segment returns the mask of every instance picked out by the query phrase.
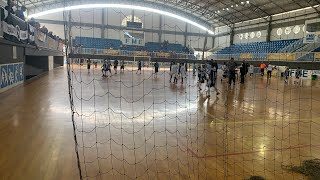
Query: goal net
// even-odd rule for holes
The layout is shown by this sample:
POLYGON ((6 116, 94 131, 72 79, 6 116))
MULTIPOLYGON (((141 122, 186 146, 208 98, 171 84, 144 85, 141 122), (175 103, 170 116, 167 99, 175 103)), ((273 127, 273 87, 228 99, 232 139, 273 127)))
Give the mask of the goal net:
MULTIPOLYGON (((257 71, 246 74, 245 83, 240 83, 242 78, 239 73, 234 73, 235 83, 230 77, 222 67, 223 63, 232 66, 229 61, 219 61, 219 68, 217 78, 214 85, 209 89, 209 82, 207 77, 211 76, 205 68, 209 66, 207 62, 194 60, 196 61, 171 60, 176 63, 169 68, 160 67, 160 71, 155 75, 154 66, 150 66, 151 58, 147 56, 135 56, 133 61, 124 61, 124 71, 119 70, 122 61, 119 56, 119 66, 117 75, 112 66, 110 74, 107 70, 107 76, 103 76, 103 64, 106 55, 93 54, 85 58, 80 54, 78 58, 83 58, 83 63, 75 63, 77 57, 69 56, 67 60, 70 100, 76 153, 80 179, 244 179, 252 177, 268 179, 306 179, 308 175, 316 178, 319 167, 318 161, 312 161, 311 174, 304 168, 293 168, 304 164, 309 167, 309 160, 320 158, 319 144, 320 136, 320 123, 319 119, 320 101, 320 85, 318 80, 311 80, 316 71, 301 70, 301 77, 296 78, 297 71, 295 66, 290 68, 288 79, 282 76, 284 72, 271 63, 273 67, 271 77, 267 79, 267 73, 261 76, 259 65, 255 64, 257 71), (136 72, 137 61, 141 61, 150 68, 142 67, 142 74, 136 72), (101 59, 102 61, 95 66, 89 59, 101 59), (302 173, 297 173, 300 169, 302 173)), ((77 32, 81 35, 86 29, 79 27, 71 27, 71 18, 67 18, 66 35, 77 32)), ((164 58, 159 63, 169 65, 170 61, 164 58)), ((242 61, 238 61, 236 72, 240 69, 242 61)), ((89 32, 94 33, 94 24, 92 29, 87 28, 89 32)), ((115 58, 111 58, 110 64, 114 65, 115 58)), ((85 13, 95 13, 92 11, 78 13, 85 13)), ((74 19, 79 15, 75 12, 74 19)))

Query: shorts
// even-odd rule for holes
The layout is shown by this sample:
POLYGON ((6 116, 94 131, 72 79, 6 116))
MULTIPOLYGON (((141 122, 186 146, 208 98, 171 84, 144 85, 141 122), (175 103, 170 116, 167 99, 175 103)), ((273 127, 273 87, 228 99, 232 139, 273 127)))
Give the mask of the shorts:
POLYGON ((158 73, 159 72, 159 68, 155 68, 155 73, 158 73))
POLYGON ((124 66, 121 66, 121 69, 124 69, 124 66))

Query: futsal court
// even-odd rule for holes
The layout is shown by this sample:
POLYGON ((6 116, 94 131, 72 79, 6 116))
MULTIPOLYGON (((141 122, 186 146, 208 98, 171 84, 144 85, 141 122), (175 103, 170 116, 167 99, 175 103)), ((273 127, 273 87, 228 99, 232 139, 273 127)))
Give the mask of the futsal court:
POLYGON ((81 0, 0 0, 0 180, 190 180, 320 180, 320 0, 299 1, 295 0, 206 0, 127 0, 123 1, 81 0))
MULTIPOLYGON (((143 68, 142 73, 136 75, 136 67, 126 67, 125 72, 102 79, 100 69, 93 68, 89 74, 84 66, 71 64, 73 96, 75 130, 77 137, 81 172, 85 179, 148 179, 152 178, 163 179, 241 179, 255 175, 271 179, 306 179, 306 177, 283 169, 284 165, 298 164, 304 160, 319 157, 319 112, 315 111, 319 104, 319 81, 303 80, 303 86, 296 86, 291 82, 287 86, 282 78, 272 77, 270 84, 258 74, 251 78, 247 76, 245 85, 237 83, 235 87, 229 89, 226 81, 218 81, 217 87, 221 94, 217 96, 213 90, 209 99, 204 91, 198 91, 197 79, 190 70, 184 83, 169 83, 170 75, 167 68, 162 68, 155 79, 152 68, 143 68)), ((2 134, 7 134, 9 138, 0 139, 9 155, 0 159, 7 164, 1 170, 5 178, 19 179, 25 176, 35 179, 58 178, 77 179, 79 175, 74 149, 73 130, 71 124, 67 88, 66 67, 63 67, 25 85, 2 94, 1 113, 7 119, 1 123, 2 134), (18 142, 18 146, 10 142, 18 142)))

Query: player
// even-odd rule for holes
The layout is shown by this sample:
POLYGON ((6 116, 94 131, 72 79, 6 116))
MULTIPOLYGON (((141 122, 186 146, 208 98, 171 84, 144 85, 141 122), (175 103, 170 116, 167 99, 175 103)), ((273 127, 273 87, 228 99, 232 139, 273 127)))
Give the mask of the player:
POLYGON ((236 72, 236 63, 235 65, 234 60, 232 57, 231 60, 229 63, 229 67, 228 71, 229 75, 228 74, 229 78, 229 85, 231 88, 231 85, 232 81, 234 86, 235 86, 236 72))
POLYGON ((286 67, 285 72, 284 70, 285 84, 288 84, 289 72, 289 67, 286 67))
POLYGON ((193 76, 196 76, 196 64, 194 62, 192 68, 193 66, 193 76))
POLYGON ((170 78, 170 82, 169 80, 170 84, 173 76, 174 79, 174 83, 177 83, 178 77, 178 72, 179 66, 175 63, 173 62, 172 66, 171 67, 170 76, 171 74, 170 78))
POLYGON ((121 68, 120 66, 120 73, 124 73, 124 61, 122 60, 120 64, 121 68))
POLYGON ((159 71, 159 63, 157 61, 154 63, 155 73, 155 78, 157 78, 157 75, 159 71))
POLYGON ((106 76, 108 76, 107 73, 108 71, 110 74, 111 77, 112 75, 111 68, 111 64, 110 60, 107 61, 106 72, 106 76))
POLYGON ((118 60, 116 58, 114 61, 114 68, 115 74, 117 74, 118 60))
POLYGON ((243 62, 240 68, 240 83, 243 84, 244 84, 246 72, 246 64, 244 63, 243 62))
POLYGON ((252 65, 251 63, 248 69, 248 70, 250 77, 253 77, 254 69, 253 63, 252 65))
POLYGON ((206 78, 205 78, 207 82, 206 87, 207 85, 207 89, 208 88, 206 93, 208 98, 209 96, 210 98, 210 88, 213 87, 216 92, 216 95, 219 95, 220 94, 216 86, 216 82, 217 78, 214 73, 215 73, 216 69, 217 66, 214 63, 213 65, 211 64, 208 68, 206 74, 206 78))
POLYGON ((271 64, 269 63, 267 67, 267 79, 270 79, 271 77, 273 68, 271 64))
POLYGON ((138 62, 138 69, 136 73, 137 75, 138 73, 139 70, 141 75, 142 64, 140 60, 138 62))
POLYGON ((264 71, 266 67, 265 63, 261 63, 260 67, 261 75, 262 76, 264 76, 264 71))
POLYGON ((294 83, 301 86, 302 84, 301 80, 302 82, 301 78, 302 74, 302 72, 299 66, 296 70, 295 77, 296 77, 296 81, 294 83))
POLYGON ((223 73, 221 80, 222 83, 223 79, 226 79, 228 75, 228 69, 225 61, 224 63, 221 67, 221 69, 223 73))
POLYGON ((90 72, 91 64, 91 60, 89 59, 87 59, 87 65, 88 75, 90 72))
POLYGON ((107 77, 106 73, 107 71, 107 63, 105 60, 102 66, 101 65, 102 71, 102 75, 103 73, 102 77, 107 77))
POLYGON ((184 63, 181 63, 180 70, 181 84, 183 84, 184 80, 186 77, 186 69, 184 63))
POLYGON ((198 84, 198 89, 199 91, 203 90, 201 88, 201 84, 206 83, 204 82, 208 79, 207 78, 205 71, 204 65, 199 65, 198 70, 198 81, 197 86, 198 84))

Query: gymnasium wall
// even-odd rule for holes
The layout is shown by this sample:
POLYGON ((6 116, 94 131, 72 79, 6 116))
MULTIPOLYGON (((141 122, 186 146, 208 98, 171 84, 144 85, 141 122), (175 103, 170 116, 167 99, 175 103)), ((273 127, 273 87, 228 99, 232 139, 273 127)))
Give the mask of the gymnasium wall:
POLYGON ((228 35, 224 36, 217 37, 215 38, 214 47, 217 48, 229 47, 230 45, 230 36, 228 35))
POLYGON ((239 43, 243 43, 260 42, 265 42, 266 40, 267 35, 267 31, 265 30, 261 30, 263 31, 255 31, 243 33, 239 33, 234 35, 234 42, 235 44, 239 43))
POLYGON ((24 53, 24 48, 22 47, 5 44, 0 43, 0 55, 1 53, 0 60, 0 93, 5 91, 20 84, 24 82, 24 60, 25 62, 24 53))
MULTIPOLYGON (((154 13, 144 11, 108 8, 103 10, 101 9, 95 9, 73 10, 72 13, 72 21, 74 22, 83 23, 82 27, 78 26, 73 27, 72 32, 72 36, 92 37, 101 38, 103 34, 105 38, 114 39, 120 39, 123 35, 123 30, 115 29, 111 28, 109 29, 107 28, 103 31, 100 27, 101 24, 115 26, 121 26, 122 22, 126 16, 133 15, 140 19, 143 24, 143 28, 156 30, 157 31, 170 31, 173 33, 162 33, 161 41, 167 40, 171 43, 175 43, 184 44, 185 40, 183 33, 187 30, 187 32, 194 33, 200 33, 204 35, 199 36, 187 38, 188 43, 187 44, 195 48, 199 48, 199 38, 201 43, 202 41, 201 47, 203 47, 204 37, 206 32, 196 27, 181 21, 177 20, 173 18, 161 15, 154 13)), ((45 21, 45 23, 41 23, 41 25, 45 25, 48 29, 53 31, 57 35, 60 37, 64 37, 63 17, 62 13, 58 13, 54 14, 51 14, 40 17, 39 19, 45 21), (48 21, 53 22, 48 24, 48 21)), ((158 42, 159 40, 158 33, 154 32, 145 32, 145 42, 158 42)), ((212 42, 207 44, 212 46, 212 42)))
POLYGON ((278 40, 295 39, 300 39, 304 37, 305 35, 304 24, 299 24, 301 25, 287 26, 281 27, 272 29, 271 34, 270 40, 278 40), (299 31, 296 30, 300 29, 299 30, 299 31))

